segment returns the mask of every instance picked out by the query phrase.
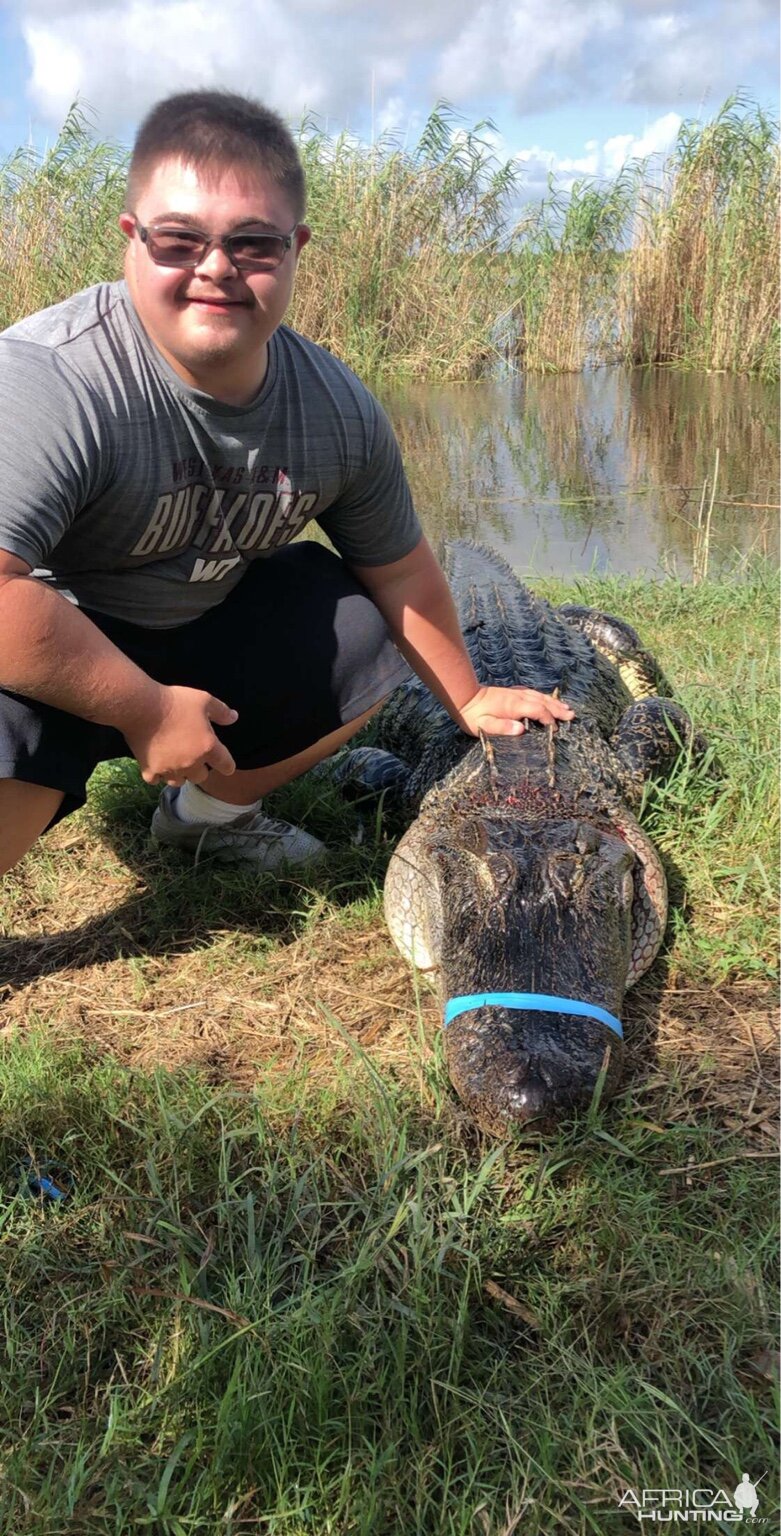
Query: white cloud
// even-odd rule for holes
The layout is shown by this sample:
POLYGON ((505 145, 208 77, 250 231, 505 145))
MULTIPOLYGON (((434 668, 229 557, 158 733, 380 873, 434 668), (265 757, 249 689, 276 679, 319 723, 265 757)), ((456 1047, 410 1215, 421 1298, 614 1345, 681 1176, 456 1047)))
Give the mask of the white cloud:
MULTIPOLYGON (((558 189, 567 192, 576 181, 586 178, 612 179, 627 162, 665 154, 671 150, 682 121, 676 113, 670 112, 656 119, 639 136, 629 133, 612 136, 600 145, 599 141, 590 138, 583 146, 585 153, 571 157, 559 155, 538 145, 518 150, 512 156, 521 170, 520 202, 525 204, 545 196, 549 174, 554 175, 558 189)), ((509 157, 505 146, 503 153, 509 157)))
POLYGON ((424 123, 424 114, 419 111, 411 111, 407 102, 403 95, 392 95, 386 99, 383 105, 375 109, 373 126, 375 140, 386 135, 408 147, 417 141, 424 123))
POLYGON ((26 38, 32 61, 32 71, 30 91, 36 105, 42 109, 45 115, 59 122, 64 116, 60 104, 65 99, 67 109, 78 93, 82 76, 82 62, 80 52, 51 30, 33 24, 28 30, 26 38), (50 86, 57 80, 57 90, 53 93, 50 86))
POLYGON ((602 150, 602 170, 607 174, 617 173, 627 161, 644 159, 650 156, 667 153, 674 143, 682 122, 681 116, 674 112, 668 112, 655 121, 639 137, 629 134, 614 136, 606 141, 602 150))
POLYGON ((704 0, 685 0, 674 12, 659 5, 659 14, 640 15, 634 28, 634 46, 624 52, 617 94, 626 100, 646 104, 711 97, 718 105, 727 93, 741 86, 757 71, 775 84, 777 52, 777 18, 763 12, 762 0, 721 0, 716 6, 704 0))
POLYGON ((295 19, 273 0, 239 0, 229 12, 194 0, 131 0, 125 7, 86 3, 53 16, 48 3, 23 28, 32 63, 31 95, 37 108, 54 121, 60 121, 77 91, 97 111, 107 128, 141 115, 153 101, 177 89, 224 84, 263 95, 295 117, 308 107, 326 105, 328 72, 326 61, 313 46, 301 47, 295 19))
POLYGON ((611 0, 521 0, 509 5, 503 0, 484 0, 458 36, 444 50, 436 75, 437 88, 448 97, 457 98, 467 81, 471 90, 506 93, 519 111, 535 109, 567 98, 589 75, 595 48, 603 47, 622 25, 622 7, 611 0))
POLYGON ((27 45, 31 64, 27 87, 31 105, 54 125, 59 124, 76 93, 99 114, 100 130, 111 133, 139 118, 156 99, 182 88, 218 84, 256 95, 294 120, 308 109, 341 126, 368 119, 373 88, 375 123, 401 128, 443 95, 469 116, 507 105, 521 115, 559 105, 634 101, 662 111, 706 96, 717 103, 755 71, 774 69, 776 20, 772 0, 457 0, 299 0, 236 0, 220 6, 203 0, 8 0, 27 45))

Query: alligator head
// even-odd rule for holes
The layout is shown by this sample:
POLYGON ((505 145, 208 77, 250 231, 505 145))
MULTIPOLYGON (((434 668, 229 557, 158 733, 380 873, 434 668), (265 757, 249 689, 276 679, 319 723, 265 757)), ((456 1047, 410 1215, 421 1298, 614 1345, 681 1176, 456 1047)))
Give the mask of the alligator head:
MULTIPOLYGON (((440 790, 402 839, 389 866, 386 884, 386 913, 391 931, 402 952, 422 969, 437 971, 443 1001, 488 993, 539 994, 592 1004, 619 1018, 633 963, 633 915, 646 871, 634 848, 606 815, 586 817, 545 782, 526 783, 524 793, 482 793, 472 774, 472 789, 440 790)), ((624 1055, 622 1036, 599 1018, 559 1010, 546 1012, 491 1003, 461 1013, 446 1026, 445 1047, 450 1076, 457 1091, 484 1130, 500 1134, 513 1124, 559 1120, 565 1110, 591 1101, 603 1065, 605 1094, 616 1088, 624 1055)))

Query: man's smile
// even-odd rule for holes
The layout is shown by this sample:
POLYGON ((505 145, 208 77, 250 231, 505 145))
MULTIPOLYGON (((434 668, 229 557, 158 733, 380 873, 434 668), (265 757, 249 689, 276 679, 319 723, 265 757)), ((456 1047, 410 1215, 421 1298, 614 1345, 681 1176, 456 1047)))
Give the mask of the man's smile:
POLYGON ((193 303, 212 308, 247 307, 247 301, 235 300, 231 300, 223 297, 185 296, 184 302, 193 303))

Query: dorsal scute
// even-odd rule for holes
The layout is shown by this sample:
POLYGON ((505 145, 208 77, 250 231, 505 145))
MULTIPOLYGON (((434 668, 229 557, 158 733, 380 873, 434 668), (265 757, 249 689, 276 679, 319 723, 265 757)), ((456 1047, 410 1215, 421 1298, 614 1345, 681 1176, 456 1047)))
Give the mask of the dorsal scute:
MULTIPOLYGON (((577 724, 607 741, 631 698, 615 668, 581 631, 558 616, 549 603, 528 590, 498 553, 468 540, 453 540, 442 546, 439 557, 451 588, 465 642, 479 682, 487 686, 530 688, 549 695, 556 691, 576 710, 577 724)), ((469 752, 475 741, 462 733, 445 708, 416 677, 395 692, 377 719, 377 744, 409 763, 408 797, 411 808, 469 752)), ((527 757, 531 745, 527 740, 522 750, 527 757)))
POLYGON ((439 554, 453 595, 461 627, 478 679, 486 685, 527 687, 551 694, 557 688, 560 695, 595 717, 603 730, 609 732, 630 699, 614 666, 600 654, 587 636, 558 616, 552 605, 529 590, 497 552, 471 540, 445 541, 439 554))

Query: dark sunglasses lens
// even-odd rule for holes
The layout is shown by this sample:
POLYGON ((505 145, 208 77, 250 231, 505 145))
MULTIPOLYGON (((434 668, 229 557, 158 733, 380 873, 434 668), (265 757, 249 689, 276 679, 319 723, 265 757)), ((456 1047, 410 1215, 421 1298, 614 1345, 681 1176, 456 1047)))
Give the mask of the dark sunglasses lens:
POLYGON ((238 267, 246 269, 274 267, 280 263, 285 253, 285 241, 281 236, 248 234, 238 234, 226 239, 225 244, 229 251, 231 258, 238 267))
POLYGON ((196 233, 176 230, 156 230, 149 232, 147 241, 151 257, 159 264, 184 267, 197 265, 206 247, 207 243, 204 238, 196 233))
MULTIPOLYGON (((210 241, 197 231, 158 228, 147 232, 147 243, 150 255, 157 264, 187 268, 197 267, 210 246, 210 241)), ((291 242, 284 236, 243 233, 224 238, 224 246, 235 266, 245 270, 267 270, 279 266, 291 242)))

